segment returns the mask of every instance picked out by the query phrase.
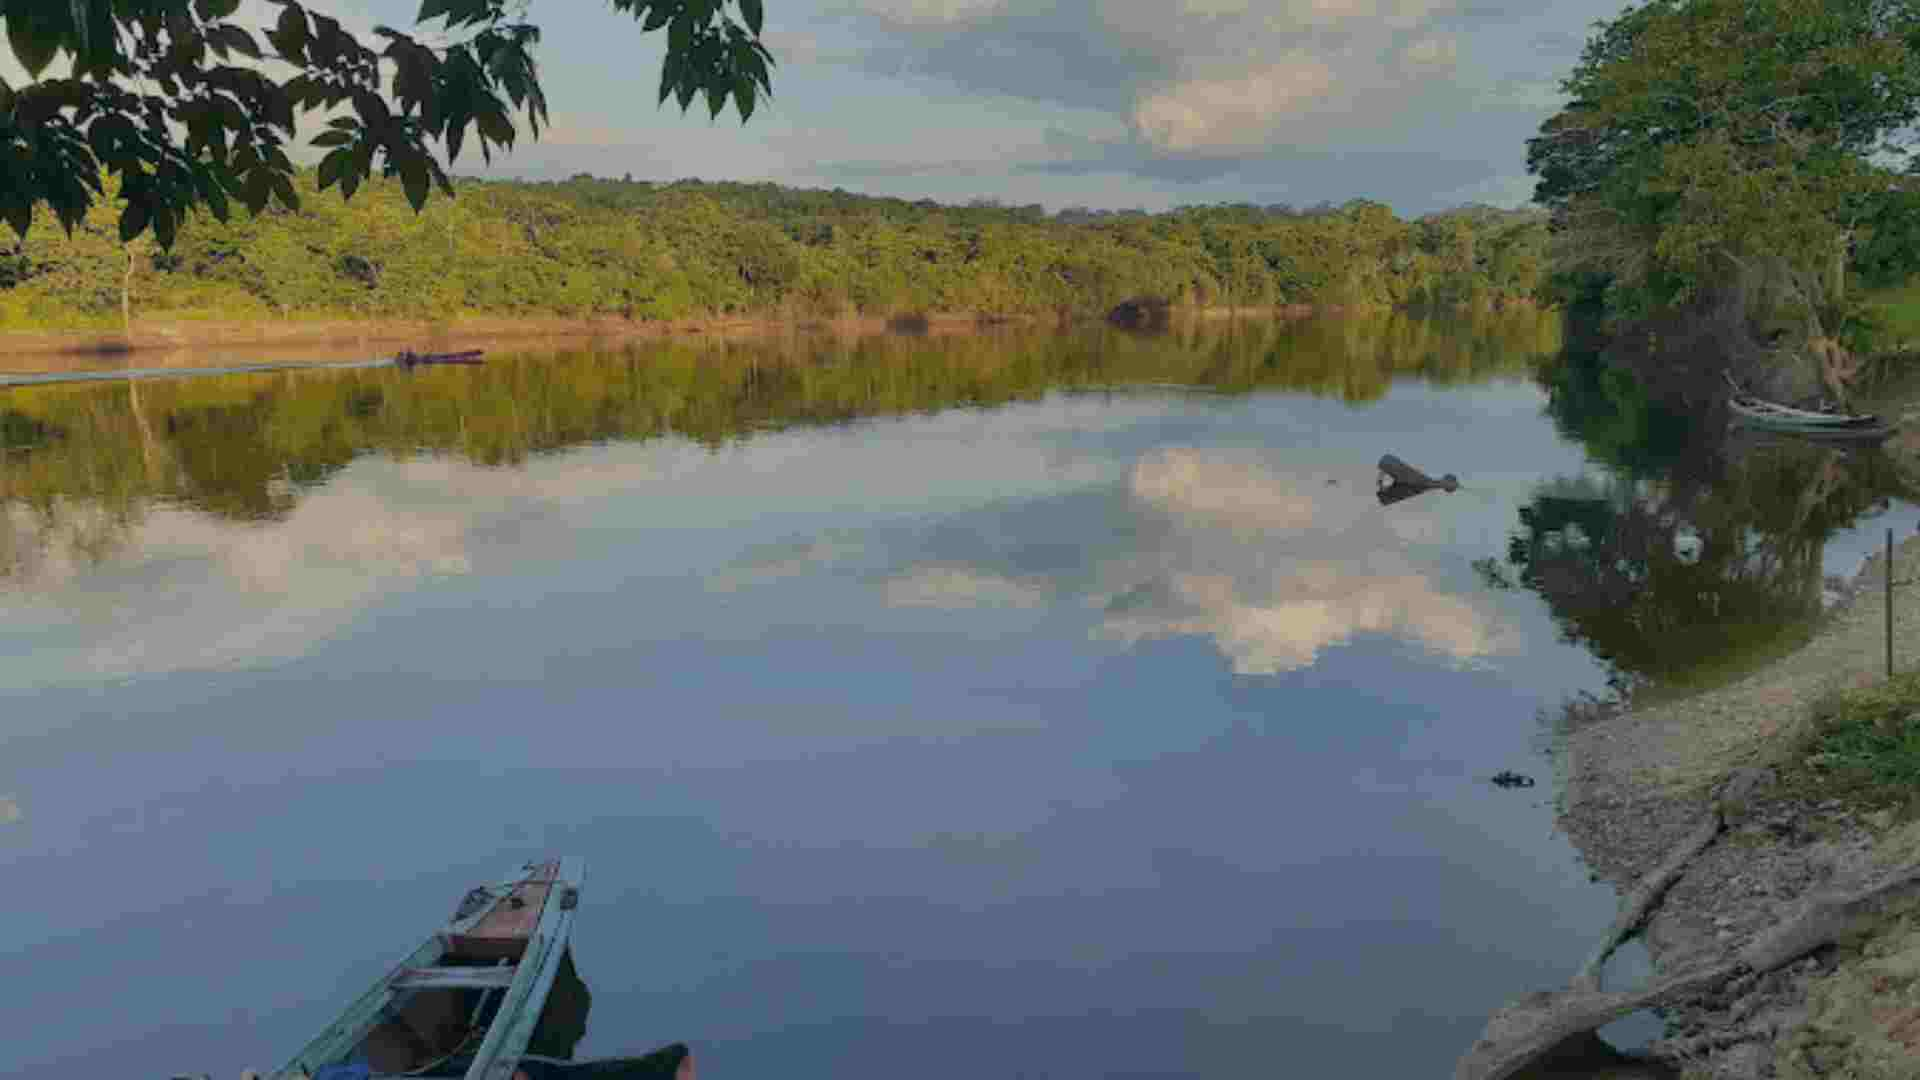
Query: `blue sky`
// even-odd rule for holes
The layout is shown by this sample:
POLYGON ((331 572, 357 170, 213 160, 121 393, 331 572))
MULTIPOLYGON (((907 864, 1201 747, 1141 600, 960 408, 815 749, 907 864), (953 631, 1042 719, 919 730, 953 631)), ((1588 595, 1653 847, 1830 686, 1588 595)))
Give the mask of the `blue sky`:
MULTIPOLYGON (((546 34, 541 56, 556 128, 484 172, 554 178, 582 171, 649 179, 734 179, 952 201, 989 197, 1017 203, 1150 208, 1227 200, 1303 204, 1368 196, 1409 215, 1471 200, 1514 206, 1527 198, 1523 143, 1560 101, 1557 86, 1595 20, 1616 15, 1621 6, 1548 0, 767 0, 766 40, 777 58, 774 101, 743 128, 732 111, 711 123, 704 111, 654 107, 662 42, 604 3, 548 0, 531 8, 546 34)), ((418 0, 356 0, 314 5, 360 24, 410 25, 418 0)), ((481 174, 478 157, 460 162, 460 172, 481 174)))

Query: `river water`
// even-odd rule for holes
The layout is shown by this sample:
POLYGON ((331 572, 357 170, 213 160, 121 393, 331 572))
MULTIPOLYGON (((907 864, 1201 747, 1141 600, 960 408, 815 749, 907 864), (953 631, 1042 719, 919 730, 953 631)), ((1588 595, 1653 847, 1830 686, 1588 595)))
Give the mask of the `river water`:
POLYGON ((1565 981, 1614 909, 1553 825, 1552 723, 1562 701, 1630 682, 1683 686, 1792 645, 1817 612, 1821 574, 1850 571, 1890 520, 1913 526, 1880 465, 1855 455, 1764 448, 1693 471, 1667 417, 1563 358, 1550 320, 1427 321, 1395 318, 1203 325, 1147 337, 1103 329, 494 355, 480 368, 304 371, 0 389, 0 869, 11 895, 0 938, 8 1075, 110 1077, 277 1067, 447 914, 466 888, 546 852, 588 860, 574 954, 594 997, 582 1057, 690 1042, 709 1076, 1442 1076, 1502 1001, 1565 981), (1382 506, 1373 465, 1387 451, 1463 485, 1382 506))

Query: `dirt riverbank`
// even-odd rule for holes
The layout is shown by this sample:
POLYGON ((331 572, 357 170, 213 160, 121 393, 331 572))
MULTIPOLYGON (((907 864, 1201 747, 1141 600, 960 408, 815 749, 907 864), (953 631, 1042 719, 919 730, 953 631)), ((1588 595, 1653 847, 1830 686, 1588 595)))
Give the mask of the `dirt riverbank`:
MULTIPOLYGON (((1920 538, 1908 537, 1895 550, 1891 568, 1883 555, 1868 560, 1814 639, 1794 653, 1717 690, 1643 709, 1571 708, 1560 742, 1563 789, 1561 824, 1597 878, 1614 884, 1624 896, 1700 823, 1716 785, 1739 769, 1763 778, 1752 793, 1720 806, 1724 825, 1716 840, 1692 859, 1653 909, 1642 933, 1659 977, 1738 962, 1767 933, 1805 913, 1813 897, 1853 893, 1891 879, 1920 861, 1920 824, 1808 794, 1791 780, 1818 700, 1834 691, 1873 685, 1885 678, 1885 575, 1893 573, 1895 663, 1902 671, 1920 670, 1920 538)), ((1652 1047, 1692 1080, 1839 1077, 1885 1080, 1920 1077, 1920 914, 1898 904, 1780 968, 1745 974, 1666 1002, 1667 1036, 1652 1047)), ((1909 417, 1888 447, 1896 462, 1920 462, 1920 427, 1909 417)))
MULTIPOLYGON (((736 339, 801 334, 853 336, 887 333, 939 335, 973 332, 999 326, 1048 326, 1067 322, 1054 314, 1009 316, 963 313, 821 319, 763 318, 711 318, 646 322, 611 315, 581 318, 472 316, 449 321, 312 319, 241 321, 154 318, 135 320, 132 332, 29 332, 0 330, 0 371, 90 370, 138 353, 144 366, 163 366, 178 357, 182 366, 216 366, 290 351, 315 360, 362 358, 409 348, 420 351, 651 341, 678 337, 736 339)), ((1308 304, 1281 307, 1173 309, 1174 320, 1213 320, 1227 318, 1301 318, 1316 313, 1308 304)))

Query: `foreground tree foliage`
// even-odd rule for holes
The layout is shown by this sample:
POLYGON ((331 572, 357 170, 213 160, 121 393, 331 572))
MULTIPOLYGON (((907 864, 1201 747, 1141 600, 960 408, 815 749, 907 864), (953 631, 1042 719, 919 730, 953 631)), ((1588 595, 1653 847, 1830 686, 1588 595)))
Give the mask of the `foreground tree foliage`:
POLYGON ((727 317, 810 318, 956 313, 989 316, 1102 315, 1127 299, 1147 297, 1196 306, 1258 306, 1299 303, 1357 306, 1486 306, 1528 300, 1540 283, 1546 239, 1543 215, 1471 208, 1410 222, 1364 200, 1313 213, 1235 206, 1104 216, 1078 223, 1048 218, 1039 207, 950 206, 762 184, 619 181, 579 177, 560 183, 463 182, 461 197, 410 211, 400 182, 377 177, 350 203, 312 197, 321 179, 310 169, 290 177, 300 205, 220 222, 201 215, 179 230, 172 250, 133 250, 133 274, 110 211, 99 204, 67 234, 56 228, 35 229, 16 245, 0 225, 0 325, 12 329, 119 329, 125 303, 136 324, 143 320, 328 318, 457 320, 468 316, 618 316, 639 320, 727 317))
MULTIPOLYGON (((296 167, 286 152, 303 113, 326 119, 309 145, 327 150, 317 169, 318 188, 337 187, 348 198, 373 173, 396 178, 416 211, 434 188, 453 190, 441 163, 456 164, 470 137, 484 156, 513 147, 523 126, 535 138, 548 117, 534 54, 540 30, 525 18, 528 3, 503 0, 422 0, 417 21, 438 43, 382 26, 365 42, 332 17, 292 0, 269 0, 280 12, 270 28, 235 22, 240 0, 0 0, 8 50, 34 80, 17 88, 0 79, 0 219, 24 237, 42 204, 70 231, 81 222, 96 199, 110 194, 102 175, 117 180, 110 193, 124 204, 117 227, 123 241, 148 231, 169 248, 189 210, 202 206, 224 222, 234 201, 257 213, 273 202, 290 211, 299 207, 296 167)), ((683 110, 699 95, 716 118, 730 99, 744 121, 770 89, 771 56, 761 42, 762 0, 612 0, 613 9, 640 20, 642 32, 668 31, 658 101, 675 98, 683 110)))
POLYGON ((1563 86, 1572 99, 1529 144, 1529 169, 1540 180, 1535 199, 1553 212, 1555 268, 1587 288, 1604 290, 1613 313, 1630 317, 1680 305, 1732 305, 1731 321, 1783 320, 1797 324, 1793 345, 1831 363, 1833 342, 1856 313, 1848 305, 1848 275, 1897 281, 1920 266, 1920 250, 1906 242, 1920 226, 1910 173, 1911 148, 1896 139, 1920 117, 1920 6, 1912 0, 1651 0, 1602 25, 1563 86))

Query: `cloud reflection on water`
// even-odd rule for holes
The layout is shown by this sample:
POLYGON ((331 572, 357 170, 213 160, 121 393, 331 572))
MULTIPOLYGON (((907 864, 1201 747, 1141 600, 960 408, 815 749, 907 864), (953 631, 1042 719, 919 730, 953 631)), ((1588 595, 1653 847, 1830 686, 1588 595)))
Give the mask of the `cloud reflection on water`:
POLYGON ((1238 674, 1267 675, 1310 667, 1323 652, 1365 634, 1390 635, 1455 663, 1479 662, 1517 647, 1518 639, 1479 593, 1449 591, 1436 564, 1441 512, 1383 511, 1352 469, 1286 468, 1251 450, 1162 447, 1138 457, 1118 492, 1087 491, 1005 500, 917 523, 872 529, 863 534, 801 537, 759 547, 715 578, 710 587, 728 590, 832 568, 872 583, 889 607, 1036 608, 1074 596, 1100 611, 1090 636, 1131 645, 1153 637, 1209 637, 1238 674))

